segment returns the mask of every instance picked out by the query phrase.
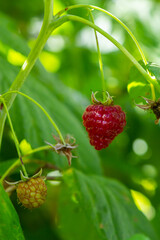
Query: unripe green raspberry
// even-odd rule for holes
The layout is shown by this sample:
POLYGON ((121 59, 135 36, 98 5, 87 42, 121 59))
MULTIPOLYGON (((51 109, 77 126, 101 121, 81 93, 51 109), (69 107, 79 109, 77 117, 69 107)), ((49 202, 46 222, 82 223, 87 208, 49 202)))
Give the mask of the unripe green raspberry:
POLYGON ((22 204, 25 207, 29 209, 36 208, 40 207, 45 201, 47 193, 47 188, 44 181, 42 177, 38 177, 36 178, 32 178, 27 181, 18 183, 17 189, 17 196, 19 200, 22 204))

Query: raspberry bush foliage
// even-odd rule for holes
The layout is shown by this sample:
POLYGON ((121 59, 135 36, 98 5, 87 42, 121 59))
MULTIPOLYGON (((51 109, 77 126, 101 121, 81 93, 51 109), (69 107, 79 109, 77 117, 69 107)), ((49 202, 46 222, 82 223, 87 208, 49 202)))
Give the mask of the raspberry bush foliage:
POLYGON ((125 0, 113 1, 46 0, 42 1, 7 0, 0 2, 0 239, 23 240, 41 239, 70 240, 160 240, 159 220, 160 216, 160 196, 159 129, 160 69, 158 62, 158 51, 160 42, 159 29, 159 11, 160 5, 158 1, 129 1, 125 0))

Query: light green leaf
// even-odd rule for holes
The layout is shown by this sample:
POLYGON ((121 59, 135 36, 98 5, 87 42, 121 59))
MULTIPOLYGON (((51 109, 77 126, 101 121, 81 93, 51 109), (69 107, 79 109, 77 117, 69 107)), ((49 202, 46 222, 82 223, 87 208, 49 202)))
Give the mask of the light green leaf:
POLYGON ((64 176, 65 183, 62 189, 59 207, 60 219, 60 229, 63 239, 68 240, 79 240, 83 239, 92 240, 125 240, 137 233, 142 233, 149 237, 153 240, 157 239, 150 224, 143 214, 137 209, 129 192, 125 187, 116 181, 96 176, 87 176, 76 170, 74 171, 69 170, 64 176))
MULTIPOLYGON (((131 69, 130 73, 129 82, 127 88, 128 91, 132 100, 137 103, 142 102, 142 98, 139 97, 141 96, 145 96, 143 97, 151 98, 151 89, 150 85, 147 81, 139 72, 136 68, 136 67, 133 66, 131 69)), ((144 67, 143 63, 142 66, 144 67)))
POLYGON ((147 69, 156 77, 156 79, 160 81, 160 66, 156 64, 152 63, 150 63, 147 65, 147 69))
POLYGON ((17 213, 16 212, 7 194, 4 190, 1 184, 0 185, 0 239, 7 240, 11 239, 12 240, 24 240, 23 232, 22 231, 17 213))

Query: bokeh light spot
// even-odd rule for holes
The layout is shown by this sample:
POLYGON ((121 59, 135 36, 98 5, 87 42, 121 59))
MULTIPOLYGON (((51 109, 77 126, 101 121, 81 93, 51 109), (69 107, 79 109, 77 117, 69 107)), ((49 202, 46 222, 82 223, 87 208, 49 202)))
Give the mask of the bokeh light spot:
POLYGON ((59 58, 54 55, 54 54, 47 52, 43 51, 40 55, 40 60, 43 65, 48 72, 54 72, 58 71, 58 70, 60 66, 60 62, 59 58))
POLYGON ((26 58, 25 56, 18 52, 13 49, 9 49, 8 51, 8 55, 7 58, 8 62, 12 64, 13 65, 20 66, 25 62, 26 58))
POLYGON ((147 165, 143 165, 142 170, 146 177, 154 178, 157 177, 158 173, 156 167, 152 165, 146 164, 147 165))
POLYGON ((145 140, 141 139, 136 139, 133 143, 133 150, 135 153, 136 154, 141 156, 145 154, 148 150, 148 146, 145 140))
POLYGON ((155 210, 153 206, 152 206, 150 201, 146 196, 139 192, 132 190, 131 189, 131 194, 136 205, 139 210, 143 212, 146 217, 150 220, 154 218, 155 214, 155 210))

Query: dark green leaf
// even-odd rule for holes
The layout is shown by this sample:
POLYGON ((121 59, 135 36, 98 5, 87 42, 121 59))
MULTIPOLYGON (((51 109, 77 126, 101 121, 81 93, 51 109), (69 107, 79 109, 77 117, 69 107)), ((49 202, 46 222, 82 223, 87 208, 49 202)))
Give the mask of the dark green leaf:
POLYGON ((16 160, 17 159, 11 159, 13 160, 9 160, 0 162, 0 176, 2 176, 7 170, 16 160))
POLYGON ((16 23, 15 25, 13 20, 7 17, 1 13, 0 14, 0 32, 1 30, 0 38, 0 42, 2 42, 4 46, 14 49, 16 51, 20 52, 26 56, 27 56, 29 52, 29 48, 26 44, 26 41, 21 38, 18 34, 18 29, 16 27, 16 23), (17 34, 15 33, 16 31, 17 33, 17 34))
MULTIPOLYGON (((82 112, 84 108, 78 100, 75 101, 75 94, 69 90, 70 89, 58 81, 53 75, 46 72, 39 62, 38 62, 31 73, 23 86, 22 91, 34 98, 37 101, 46 109, 59 127, 64 135, 69 134, 76 138, 76 141, 79 147, 74 152, 75 155, 79 155, 77 159, 73 159, 73 166, 88 172, 93 173, 101 174, 100 160, 96 151, 91 147, 85 130, 82 123, 82 112)), ((33 148, 43 145, 45 141, 55 143, 52 134, 56 134, 54 129, 42 111, 37 108, 37 106, 20 96, 18 96, 11 110, 11 115, 15 130, 19 140, 26 139, 31 144, 33 148)), ((0 59, 0 84, 2 93, 7 91, 18 73, 19 69, 18 67, 12 65, 6 61, 5 56, 1 56, 0 59)), ((0 36, 2 42, 9 45, 11 44, 12 48, 24 54, 28 49, 27 44, 16 35, 12 36, 11 32, 7 30, 7 40, 5 40, 5 34, 0 36), (13 38, 13 44, 11 43, 9 37, 13 38), (24 49, 22 52, 22 44, 24 49)), ((67 161, 64 157, 59 158, 56 153, 40 156, 44 160, 54 162, 58 167, 63 168, 68 167, 67 161)), ((3 24, 0 24, 0 29, 4 34, 3 24)))
MULTIPOLYGON (((57 98, 54 87, 55 82, 44 82, 43 83, 44 79, 38 78, 34 78, 32 74, 27 80, 28 80, 22 90, 41 104, 49 113, 55 121, 64 135, 69 134, 73 135, 76 139, 78 146, 76 153, 78 153, 78 158, 73 160, 73 164, 79 168, 83 169, 85 171, 100 173, 101 171, 100 162, 97 154, 95 150, 90 146, 88 138, 84 128, 82 122, 81 118, 77 119, 73 112, 66 106, 64 102, 57 98)), ((19 140, 26 139, 30 143, 33 148, 44 145, 44 141, 49 141, 55 143, 51 133, 56 134, 54 129, 42 111, 37 108, 34 104, 20 96, 18 96, 12 108, 11 115, 16 132, 19 140)), ((3 76, 0 82, 6 85, 1 84, 3 88, 2 91, 6 91, 9 86, 10 80, 15 78, 11 77, 16 75, 16 67, 14 67, 1 58, 2 65, 0 66, 1 72, 3 76)), ((67 160, 57 158, 56 163, 59 167, 67 167, 67 160), (65 164, 61 164, 62 160, 65 164)), ((80 108, 80 105, 75 105, 76 103, 72 101, 72 105, 76 108, 80 108)), ((67 87, 65 89, 67 92, 67 87)))
MULTIPOLYGON (((156 210, 156 214, 153 220, 152 219, 152 223, 154 227, 154 228, 156 231, 159 237, 160 237, 160 229, 159 225, 160 221, 160 208, 159 206, 156 210)), ((159 196, 159 193, 158 194, 159 196)))
POLYGON ((129 240, 151 240, 151 239, 141 234, 137 234, 128 239, 129 240))
POLYGON ((87 176, 77 171, 73 171, 69 170, 64 177, 65 183, 61 196, 59 209, 60 213, 60 227, 62 235, 65 240, 74 240, 77 233, 76 240, 86 239, 89 240, 125 240, 137 233, 142 233, 151 238, 152 240, 157 239, 151 226, 147 219, 144 216, 136 207, 128 190, 121 184, 115 181, 96 176, 87 176))
POLYGON ((0 185, 0 239, 7 240, 11 239, 12 240, 24 240, 24 238, 21 227, 20 225, 18 216, 7 194, 4 190, 1 184, 0 185))

